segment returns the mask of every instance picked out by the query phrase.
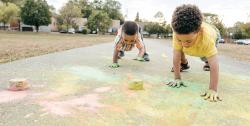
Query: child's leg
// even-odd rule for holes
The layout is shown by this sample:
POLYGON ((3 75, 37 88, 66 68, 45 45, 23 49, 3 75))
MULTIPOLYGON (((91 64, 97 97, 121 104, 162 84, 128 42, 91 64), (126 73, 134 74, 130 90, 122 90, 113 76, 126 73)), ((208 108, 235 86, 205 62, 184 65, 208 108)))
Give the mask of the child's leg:
POLYGON ((188 64, 188 62, 186 58, 184 53, 182 51, 181 60, 181 71, 189 69, 190 67, 188 64))
POLYGON ((210 66, 209 65, 206 57, 201 57, 201 60, 206 64, 203 66, 203 70, 206 71, 210 71, 210 66))
MULTIPOLYGON (((146 61, 150 61, 149 55, 146 50, 146 47, 144 41, 143 41, 142 41, 145 51, 144 55, 143 56, 144 60, 146 61)), ((141 39, 143 40, 143 37, 141 35, 142 38, 141 39)))
POLYGON ((188 64, 188 62, 186 58, 184 53, 182 51, 181 56, 181 64, 188 64))
POLYGON ((145 61, 150 61, 148 53, 145 52, 143 57, 145 61))
POLYGON ((118 59, 120 59, 125 56, 124 51, 122 51, 122 50, 118 52, 118 59))
POLYGON ((190 67, 188 64, 188 62, 186 58, 184 53, 182 51, 181 58, 181 71, 189 69, 190 67))

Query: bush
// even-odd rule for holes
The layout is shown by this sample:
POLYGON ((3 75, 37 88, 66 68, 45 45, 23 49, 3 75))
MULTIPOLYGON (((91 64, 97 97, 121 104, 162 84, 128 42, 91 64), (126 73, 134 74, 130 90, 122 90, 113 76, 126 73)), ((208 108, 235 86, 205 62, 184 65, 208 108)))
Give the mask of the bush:
POLYGON ((233 39, 245 39, 247 37, 240 31, 236 31, 233 36, 233 39))
POLYGON ((83 34, 87 34, 91 31, 88 29, 84 29, 80 32, 83 34))

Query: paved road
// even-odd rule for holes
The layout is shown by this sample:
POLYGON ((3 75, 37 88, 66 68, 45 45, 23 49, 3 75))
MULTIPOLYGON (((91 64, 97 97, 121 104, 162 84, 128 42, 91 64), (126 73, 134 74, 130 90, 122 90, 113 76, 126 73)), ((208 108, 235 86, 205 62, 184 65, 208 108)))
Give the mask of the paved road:
POLYGON ((188 57, 191 67, 189 71, 182 74, 188 86, 187 88, 173 89, 166 86, 161 82, 174 78, 170 70, 172 66, 172 51, 170 41, 164 40, 160 40, 146 39, 145 43, 151 58, 151 62, 137 62, 133 60, 137 53, 136 49, 125 54, 125 58, 120 61, 121 67, 117 69, 112 69, 107 66, 112 62, 113 43, 110 43, 82 48, 30 58, 0 65, 0 126, 101 126, 184 126, 188 125, 199 126, 243 126, 250 125, 250 73, 249 62, 238 61, 228 57, 220 56, 220 74, 219 93, 224 101, 217 103, 212 103, 205 101, 199 96, 201 92, 207 89, 209 81, 209 73, 202 71, 203 64, 198 58, 188 57), (19 92, 10 92, 5 90, 8 84, 8 80, 14 78, 27 78, 32 86, 30 90, 19 92), (134 91, 128 90, 128 79, 135 78, 143 79, 145 90, 141 91, 134 91))

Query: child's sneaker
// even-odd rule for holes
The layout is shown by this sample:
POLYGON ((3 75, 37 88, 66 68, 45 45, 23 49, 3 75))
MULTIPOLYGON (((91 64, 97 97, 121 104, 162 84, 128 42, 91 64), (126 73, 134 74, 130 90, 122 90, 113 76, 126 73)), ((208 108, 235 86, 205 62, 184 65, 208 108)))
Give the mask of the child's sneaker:
MULTIPOLYGON (((189 64, 188 66, 188 61, 186 64, 181 63, 181 67, 180 72, 181 72, 190 68, 189 64)), ((174 69, 172 67, 171 72, 174 72, 174 69)))
POLYGON ((150 56, 146 53, 145 52, 143 57, 145 61, 150 61, 149 57, 150 56))
POLYGON ((118 59, 120 59, 125 56, 124 51, 119 51, 118 54, 118 59))
POLYGON ((210 67, 208 63, 209 62, 204 62, 207 63, 203 66, 203 70, 206 71, 210 71, 210 67))

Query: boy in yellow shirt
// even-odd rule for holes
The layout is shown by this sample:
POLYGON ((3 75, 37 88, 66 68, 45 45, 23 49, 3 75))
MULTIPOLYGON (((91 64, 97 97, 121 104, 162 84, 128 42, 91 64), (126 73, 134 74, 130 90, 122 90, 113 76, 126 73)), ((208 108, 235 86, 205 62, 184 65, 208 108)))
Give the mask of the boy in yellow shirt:
POLYGON ((189 69, 188 61, 185 57, 185 54, 193 56, 200 57, 205 63, 204 70, 210 71, 210 80, 209 89, 202 96, 205 100, 209 100, 213 102, 219 101, 220 99, 217 93, 217 89, 219 72, 219 68, 217 56, 217 52, 216 43, 220 36, 218 32, 215 27, 204 22, 203 23, 203 18, 202 14, 197 6, 193 5, 183 5, 176 8, 173 14, 171 24, 174 32, 173 35, 173 46, 174 50, 173 55, 173 69, 175 77, 175 80, 166 84, 172 87, 178 87, 185 86, 181 78, 180 72, 185 69, 189 69))
POLYGON ((113 64, 109 66, 112 68, 117 68, 121 66, 118 63, 118 59, 120 59, 124 56, 124 52, 127 51, 131 51, 135 46, 137 47, 139 51, 138 56, 133 60, 142 61, 150 61, 149 56, 146 52, 146 50, 145 46, 143 42, 143 39, 140 28, 138 24, 132 21, 126 21, 118 31, 118 33, 115 39, 115 45, 113 57, 113 64))

